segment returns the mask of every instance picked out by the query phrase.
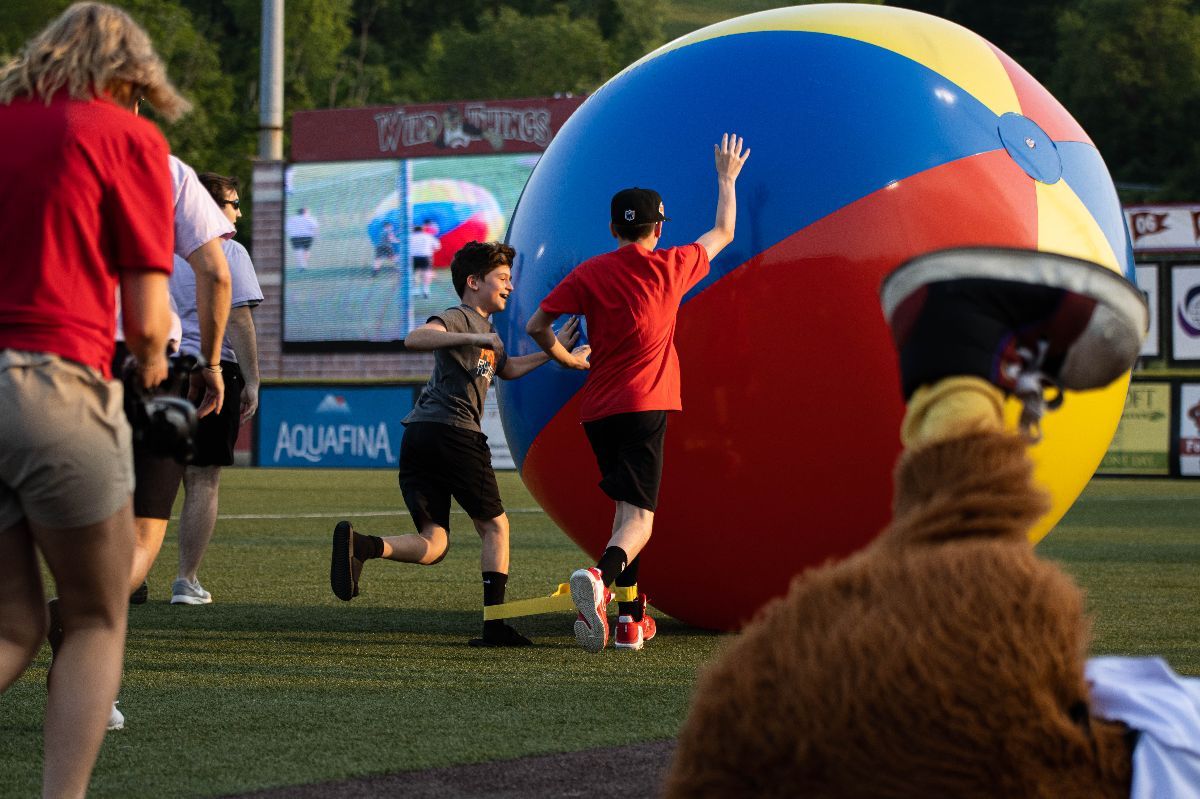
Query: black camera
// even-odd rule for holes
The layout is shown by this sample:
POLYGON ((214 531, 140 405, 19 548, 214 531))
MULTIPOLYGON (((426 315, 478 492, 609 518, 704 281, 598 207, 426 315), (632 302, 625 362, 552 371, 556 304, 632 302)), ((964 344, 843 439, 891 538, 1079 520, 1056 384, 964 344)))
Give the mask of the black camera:
POLYGON ((195 455, 195 438, 198 421, 195 408, 186 398, 190 374, 200 363, 194 356, 184 355, 171 359, 167 378, 153 389, 144 389, 136 378, 136 368, 126 368, 123 374, 126 413, 132 427, 134 444, 159 457, 170 457, 182 464, 190 463, 195 455))

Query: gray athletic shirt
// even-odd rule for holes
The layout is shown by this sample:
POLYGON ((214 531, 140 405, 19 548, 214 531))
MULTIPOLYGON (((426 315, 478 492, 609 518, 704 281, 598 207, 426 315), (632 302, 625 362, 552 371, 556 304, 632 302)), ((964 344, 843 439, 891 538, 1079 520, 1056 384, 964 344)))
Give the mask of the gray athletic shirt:
MULTIPOLYGON (((481 432, 481 420, 485 398, 493 377, 504 368, 508 356, 502 346, 498 352, 473 345, 463 345, 434 351, 435 365, 432 375, 422 391, 411 413, 401 421, 405 425, 415 422, 436 422, 481 432)), ((427 321, 439 320, 448 332, 483 334, 496 332, 490 321, 468 306, 460 305, 430 317, 427 321)))

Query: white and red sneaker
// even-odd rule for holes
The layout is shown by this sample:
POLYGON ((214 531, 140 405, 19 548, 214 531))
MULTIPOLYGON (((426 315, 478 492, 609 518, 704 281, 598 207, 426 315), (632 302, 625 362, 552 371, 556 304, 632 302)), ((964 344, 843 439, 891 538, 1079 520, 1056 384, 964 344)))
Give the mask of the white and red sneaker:
POLYGON ((651 640, 656 635, 656 623, 646 610, 647 598, 645 594, 640 594, 638 598, 642 612, 642 621, 634 621, 631 615, 623 615, 619 617, 615 637, 615 648, 639 651, 643 646, 645 641, 651 640))
POLYGON ((569 581, 571 596, 578 613, 578 617, 574 625, 574 629, 577 642, 586 650, 593 653, 598 653, 606 646, 609 632, 607 609, 610 593, 603 583, 600 570, 596 568, 578 569, 571 574, 569 581))

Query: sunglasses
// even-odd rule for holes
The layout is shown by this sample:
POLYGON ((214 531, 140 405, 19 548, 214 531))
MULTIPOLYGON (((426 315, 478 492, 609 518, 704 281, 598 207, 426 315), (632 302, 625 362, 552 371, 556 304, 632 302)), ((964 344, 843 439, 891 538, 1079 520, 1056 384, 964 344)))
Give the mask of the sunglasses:
POLYGON ((223 200, 219 203, 223 205, 228 205, 232 206, 236 210, 240 210, 240 199, 238 200, 223 200))

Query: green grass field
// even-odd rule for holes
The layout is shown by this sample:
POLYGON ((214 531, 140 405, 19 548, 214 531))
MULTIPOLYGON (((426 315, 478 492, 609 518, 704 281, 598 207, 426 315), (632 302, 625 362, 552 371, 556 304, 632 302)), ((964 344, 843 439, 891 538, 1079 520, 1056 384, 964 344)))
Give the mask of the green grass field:
MULTIPOLYGON (((174 524, 151 578, 151 602, 132 609, 121 706, 128 718, 126 729, 108 735, 93 778, 92 796, 211 796, 259 788, 663 739, 673 737, 685 713, 696 670, 720 645, 723 637, 662 618, 659 639, 638 654, 608 651, 594 658, 575 647, 569 613, 515 621, 539 646, 513 651, 475 650, 464 645, 479 627, 478 540, 459 514, 446 561, 431 569, 376 561, 367 565, 360 597, 348 604, 334 599, 328 587, 328 538, 333 523, 344 515, 366 532, 405 531, 410 526, 391 471, 227 470, 217 533, 200 577, 216 599, 205 607, 170 606, 166 601, 176 559, 174 524)), ((1200 616, 1200 483, 1111 480, 1097 481, 1039 549, 1071 572, 1087 589, 1096 620, 1095 653, 1162 654, 1182 673, 1200 675, 1200 647, 1195 620, 1200 616)), ((513 566, 509 598, 546 595, 585 559, 533 503, 514 473, 501 473, 501 488, 513 520, 513 566)), ((34 666, 0 701, 0 797, 25 797, 38 793, 46 650, 34 666)))

